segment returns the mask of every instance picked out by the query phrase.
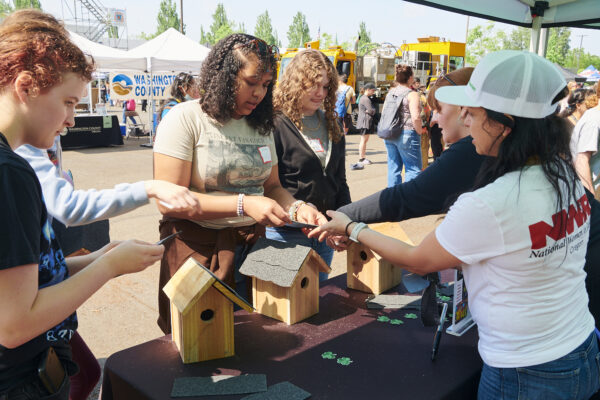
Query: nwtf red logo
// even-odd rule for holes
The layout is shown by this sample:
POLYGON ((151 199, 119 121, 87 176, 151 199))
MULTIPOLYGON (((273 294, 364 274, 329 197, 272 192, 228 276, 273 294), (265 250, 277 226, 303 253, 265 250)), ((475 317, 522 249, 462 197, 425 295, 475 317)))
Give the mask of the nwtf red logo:
POLYGON ((530 235, 532 243, 532 250, 543 249, 547 244, 547 236, 556 241, 563 239, 569 234, 573 233, 576 223, 579 228, 586 222, 591 213, 591 208, 585 193, 577 202, 578 206, 577 208, 573 205, 569 206, 568 210, 562 210, 552 216, 552 220, 553 226, 543 221, 538 222, 529 226, 530 235))

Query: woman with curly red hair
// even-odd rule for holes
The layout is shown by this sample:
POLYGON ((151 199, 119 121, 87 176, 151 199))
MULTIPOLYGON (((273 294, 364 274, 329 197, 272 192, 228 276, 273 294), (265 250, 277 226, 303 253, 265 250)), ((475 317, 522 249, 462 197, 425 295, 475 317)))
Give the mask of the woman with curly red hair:
POLYGON ((93 70, 93 64, 69 38, 68 32, 54 17, 36 10, 21 10, 7 17, 0 26, 0 104, 3 111, 0 118, 0 305, 0 398, 4 400, 21 399, 69 399, 70 384, 69 377, 77 373, 78 367, 73 359, 69 341, 76 335, 77 321, 75 310, 105 283, 113 277, 142 270, 160 259, 164 250, 163 246, 135 241, 109 244, 100 250, 85 256, 65 258, 49 222, 39 181, 30 165, 12 150, 26 144, 41 148, 51 148, 55 138, 63 129, 74 125, 75 106, 82 97, 93 70))
POLYGON ((238 33, 224 38, 213 47, 202 67, 199 85, 202 94, 198 101, 190 101, 176 105, 160 123, 154 148, 154 171, 156 179, 162 179, 191 188, 202 203, 202 212, 183 213, 165 208, 161 210, 164 216, 159 229, 162 238, 178 231, 182 232, 176 239, 167 243, 161 266, 159 285, 159 326, 166 333, 170 332, 170 303, 161 288, 191 255, 229 284, 235 284, 236 255, 242 254, 256 238, 264 233, 264 225, 281 226, 293 220, 311 223, 326 222, 325 216, 298 201, 280 185, 277 164, 278 160, 271 132, 273 128, 273 111, 272 96, 276 64, 273 47, 250 35, 238 33))
MULTIPOLYGON (((338 82, 337 73, 331 62, 322 52, 310 49, 298 53, 286 68, 274 95, 274 105, 276 110, 274 138, 279 164, 279 178, 283 186, 296 198, 313 205, 321 212, 331 209, 336 209, 351 202, 345 171, 345 141, 335 114, 336 93, 338 82)), ((333 258, 332 238, 328 239, 328 244, 306 237, 299 228, 285 227, 267 228, 267 238, 309 246, 316 250, 329 266, 333 258)))

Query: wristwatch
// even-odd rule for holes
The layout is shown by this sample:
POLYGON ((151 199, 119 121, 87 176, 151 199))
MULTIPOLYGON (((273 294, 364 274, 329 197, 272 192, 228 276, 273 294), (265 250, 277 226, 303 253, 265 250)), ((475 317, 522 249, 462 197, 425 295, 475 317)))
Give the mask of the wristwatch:
POLYGON ((357 243, 359 242, 358 239, 358 235, 363 229, 368 228, 367 224, 360 222, 355 225, 355 226, 352 230, 351 235, 350 233, 349 239, 357 243))

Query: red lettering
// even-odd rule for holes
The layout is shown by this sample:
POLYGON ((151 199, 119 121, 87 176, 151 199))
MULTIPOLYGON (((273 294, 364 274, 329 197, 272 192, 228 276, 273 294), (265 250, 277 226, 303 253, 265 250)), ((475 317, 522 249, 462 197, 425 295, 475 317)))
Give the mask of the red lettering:
POLYGON ((586 195, 583 195, 577 202, 578 206, 577 208, 573 205, 569 205, 568 212, 565 209, 557 213, 552 216, 552 226, 544 221, 538 222, 529 226, 530 236, 532 243, 532 251, 546 247, 547 242, 546 238, 549 237, 555 241, 562 239, 568 234, 571 234, 574 230, 574 224, 580 227, 586 222, 588 217, 591 213, 591 208, 586 195))

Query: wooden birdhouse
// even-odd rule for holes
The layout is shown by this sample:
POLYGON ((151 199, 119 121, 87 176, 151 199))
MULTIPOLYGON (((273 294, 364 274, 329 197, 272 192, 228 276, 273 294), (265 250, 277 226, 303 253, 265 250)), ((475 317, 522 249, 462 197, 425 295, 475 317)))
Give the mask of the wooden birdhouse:
POLYGON ((163 289, 171 303, 171 314, 172 338, 178 349, 184 363, 189 363, 234 356, 234 335, 233 302, 250 312, 254 311, 252 307, 233 290, 194 259, 190 257, 172 277, 163 289))
POLYGON ((319 271, 328 273, 332 270, 315 251, 309 247, 261 238, 255 245, 240 268, 240 273, 252 277, 253 305, 257 312, 291 325, 318 313, 319 309, 319 271))
MULTIPOLYGON (((357 290, 378 295, 399 284, 402 279, 402 269, 392 264, 367 247, 360 243, 356 243, 352 242, 347 249, 347 287, 357 290)), ((410 244, 413 244, 398 223, 379 223, 370 225, 369 228, 378 232, 398 239, 410 244)))

